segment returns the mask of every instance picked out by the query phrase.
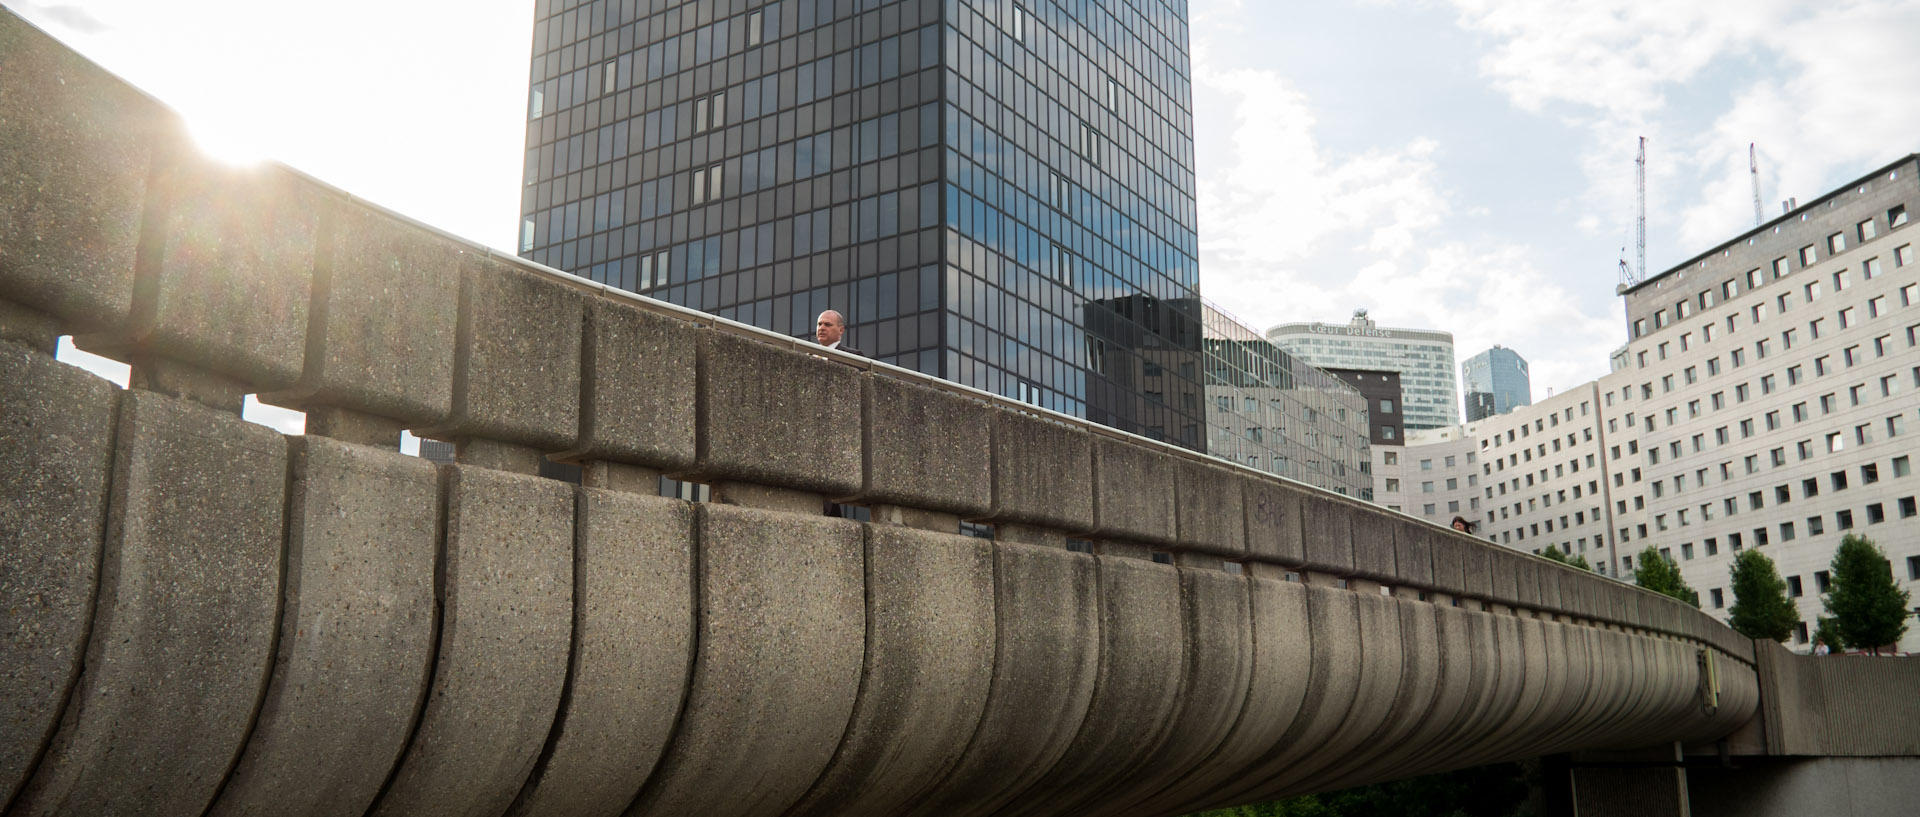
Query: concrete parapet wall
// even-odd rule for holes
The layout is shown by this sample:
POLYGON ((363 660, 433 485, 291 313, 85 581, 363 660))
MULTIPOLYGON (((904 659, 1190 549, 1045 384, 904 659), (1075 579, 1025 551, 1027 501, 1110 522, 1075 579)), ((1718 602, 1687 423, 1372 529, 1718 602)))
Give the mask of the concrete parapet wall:
POLYGON ((1758 681, 1763 691, 1759 719, 1764 737, 1765 754, 1791 756, 1920 757, 1920 696, 1920 661, 1906 657, 1847 656, 1808 656, 1792 653, 1776 642, 1755 642, 1759 663, 1758 681))
MULTIPOLYGON (((1211 458, 605 288, 486 250, 386 213, 283 167, 225 171, 183 152, 170 114, 0 10, 0 454, 0 599, 6 607, 0 746, 0 815, 215 814, 1163 814, 1549 752, 1722 738, 1752 714, 1768 677, 1844 719, 1836 680, 1773 660, 1756 676, 1751 644, 1678 602, 1211 458), (52 359, 55 336, 73 335, 134 365, 132 389, 117 390, 52 359), (312 435, 288 438, 237 416, 244 393, 308 410, 312 435), (400 429, 462 441, 460 463, 436 467, 393 451, 400 429), (650 496, 661 473, 724 487, 708 505, 650 496), (532 476, 540 454, 590 465, 588 488, 532 476), (820 498, 896 509, 874 524, 816 516, 820 498), (1720 708, 1702 707, 1701 654, 1717 662, 1720 708), (957 536, 961 519, 992 525, 998 541, 957 536)), ((1815 740, 1783 714, 1782 746, 1815 740)))

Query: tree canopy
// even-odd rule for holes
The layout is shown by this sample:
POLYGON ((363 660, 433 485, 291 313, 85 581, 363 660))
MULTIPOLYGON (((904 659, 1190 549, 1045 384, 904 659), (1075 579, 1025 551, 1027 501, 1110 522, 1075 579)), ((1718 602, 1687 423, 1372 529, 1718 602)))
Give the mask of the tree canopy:
POLYGON ((1591 571, 1592 567, 1582 554, 1574 554, 1570 556, 1564 553, 1556 546, 1548 545, 1541 551, 1540 555, 1547 559, 1591 571))
POLYGON ((1635 583, 1639 586, 1687 602, 1698 609, 1699 605, 1698 594, 1686 584, 1676 563, 1652 546, 1648 546, 1639 554, 1634 574, 1635 583))
POLYGON ((1756 549, 1747 549, 1736 555, 1730 571, 1730 581, 1734 599, 1730 609, 1729 626, 1747 638, 1784 641, 1791 635, 1793 625, 1799 621, 1799 611, 1786 595, 1786 585, 1771 559, 1756 549))
POLYGON ((1891 567, 1884 554, 1870 539, 1854 534, 1849 534, 1841 540, 1831 563, 1831 585, 1824 598, 1825 607, 1831 618, 1831 628, 1842 643, 1836 646, 1878 652, 1879 648, 1896 643, 1906 631, 1908 624, 1910 594, 1895 583, 1891 567))

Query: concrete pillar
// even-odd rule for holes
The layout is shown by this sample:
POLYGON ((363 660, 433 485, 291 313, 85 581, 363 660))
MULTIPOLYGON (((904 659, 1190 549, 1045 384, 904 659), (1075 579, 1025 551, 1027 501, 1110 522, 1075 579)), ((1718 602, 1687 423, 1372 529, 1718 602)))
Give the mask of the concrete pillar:
POLYGON ((1580 753, 1573 756, 1570 763, 1572 814, 1576 817, 1691 817, 1686 776, 1680 744, 1676 743, 1632 752, 1580 753))

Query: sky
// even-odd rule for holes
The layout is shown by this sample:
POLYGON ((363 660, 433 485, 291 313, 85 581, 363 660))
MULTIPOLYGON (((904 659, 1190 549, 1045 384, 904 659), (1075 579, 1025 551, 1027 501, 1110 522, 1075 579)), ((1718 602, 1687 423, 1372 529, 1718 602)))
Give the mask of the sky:
MULTIPOLYGON (((1648 138, 1648 269, 1656 274, 1755 226, 1747 147, 1757 144, 1764 213, 1772 219, 1789 196, 1807 201, 1920 148, 1920 0, 1587 0, 1578 4, 1535 0, 1190 0, 1202 294, 1258 330, 1291 320, 1342 323, 1360 307, 1382 326, 1452 331, 1460 360, 1499 343, 1529 359, 1536 400, 1607 373, 1607 354, 1626 340, 1617 265, 1633 252, 1637 138, 1648 138)), ((0 0, 47 31, 181 112, 203 148, 234 161, 271 158, 456 235, 511 250, 517 231, 533 0, 342 0, 321 4, 241 0, 0 0)))

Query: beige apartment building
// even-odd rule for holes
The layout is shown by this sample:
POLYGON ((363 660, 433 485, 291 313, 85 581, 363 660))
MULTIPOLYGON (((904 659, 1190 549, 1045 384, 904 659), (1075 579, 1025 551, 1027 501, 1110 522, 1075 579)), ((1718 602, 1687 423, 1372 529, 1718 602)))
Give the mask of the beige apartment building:
MULTIPOLYGON (((1630 337, 1611 374, 1511 412, 1462 427, 1454 440, 1373 452, 1381 502, 1430 519, 1415 491, 1386 492, 1387 461, 1454 460, 1458 469, 1479 469, 1480 536, 1517 549, 1584 554, 1599 572, 1630 577, 1635 555, 1649 545, 1673 558, 1707 610, 1724 618, 1732 601, 1728 572, 1736 552, 1759 547, 1775 562, 1802 614, 1793 639, 1803 647, 1818 615, 1834 548, 1847 532, 1868 536, 1888 555, 1895 577, 1920 599, 1920 479, 1912 475, 1920 417, 1920 266, 1910 214, 1920 203, 1920 157, 1908 156, 1624 291, 1630 337), (1476 464, 1456 450, 1470 440, 1476 464)), ((1424 485, 1428 475, 1408 476, 1403 465, 1393 478, 1424 485)), ((1900 645, 1920 651, 1920 625, 1900 645)), ((1440 484, 1463 477, 1442 472, 1440 484)))

